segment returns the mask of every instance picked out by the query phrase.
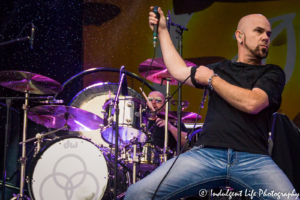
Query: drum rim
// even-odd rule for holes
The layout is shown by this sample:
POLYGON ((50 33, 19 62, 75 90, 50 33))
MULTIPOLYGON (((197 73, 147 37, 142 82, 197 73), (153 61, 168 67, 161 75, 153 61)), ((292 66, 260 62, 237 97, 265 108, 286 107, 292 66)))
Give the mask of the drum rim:
MULTIPOLYGON (((73 105, 72 104, 78 97, 79 96, 83 93, 84 95, 84 92, 93 88, 102 86, 115 85, 117 86, 118 85, 117 83, 109 82, 98 82, 100 83, 96 83, 86 87, 87 88, 84 88, 77 93, 72 99, 69 103, 69 105, 73 105)), ((129 87, 126 87, 133 92, 135 92, 140 99, 139 99, 135 97, 132 97, 143 103, 146 104, 141 95, 142 94, 140 94, 133 89, 129 87)), ((131 97, 133 96, 129 96, 127 97, 131 97)), ((122 97, 121 95, 120 97, 122 97)))
MULTIPOLYGON (((125 127, 130 128, 132 128, 139 131, 147 138, 147 134, 143 132, 144 131, 138 129, 137 127, 136 129, 136 126, 126 124, 122 123, 124 124, 119 124, 119 129, 120 127, 125 128, 123 127, 127 128, 125 127), (125 126, 120 126, 122 125, 127 125, 125 126)), ((103 136, 103 131, 104 131, 109 128, 113 128, 112 129, 114 128, 110 125, 108 125, 104 127, 101 131, 101 138, 106 142, 114 147, 115 147, 115 144, 110 142, 111 141, 106 140, 103 136)))
MULTIPOLYGON (((34 170, 36 166, 38 161, 40 158, 49 147, 58 142, 65 139, 75 138, 78 139, 83 139, 91 143, 98 148, 104 157, 105 157, 107 170, 108 172, 106 182, 106 186, 108 185, 109 173, 109 169, 107 163, 108 159, 106 155, 102 151, 100 146, 93 142, 88 138, 87 138, 84 136, 81 135, 77 136, 67 135, 65 136, 60 136, 53 139, 49 144, 44 146, 37 154, 34 158, 33 156, 32 162, 30 164, 28 174, 28 183, 27 181, 28 188, 28 192, 30 196, 33 200, 35 200, 34 195, 32 188, 32 181, 34 170)), ((105 191, 103 195, 105 194, 108 188, 106 187, 105 191)), ((103 197, 102 195, 101 199, 103 197)))

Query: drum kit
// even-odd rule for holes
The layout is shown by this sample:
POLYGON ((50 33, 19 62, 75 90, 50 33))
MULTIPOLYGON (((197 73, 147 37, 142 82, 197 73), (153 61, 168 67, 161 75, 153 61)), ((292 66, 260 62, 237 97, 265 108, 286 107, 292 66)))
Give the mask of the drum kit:
MULTIPOLYGON (((70 106, 54 104, 63 102, 52 97, 31 97, 30 94, 47 95, 59 93, 62 89, 61 84, 54 80, 41 75, 29 72, 11 71, 0 71, 0 85, 18 91, 25 93, 23 109, 24 113, 23 122, 22 151, 22 155, 20 159, 21 166, 20 193, 14 198, 21 199, 30 199, 24 193, 25 181, 28 185, 28 193, 32 199, 112 199, 113 194, 117 194, 117 199, 121 199, 129 186, 147 175, 166 160, 164 152, 153 143, 152 133, 147 131, 148 113, 147 104, 143 97, 128 87, 128 96, 119 96, 118 134, 115 133, 114 125, 117 120, 113 110, 114 94, 119 85, 114 83, 99 83, 88 87, 78 93, 73 99, 70 106), (27 124, 28 118, 36 123, 48 128, 49 132, 45 133, 37 133, 35 138, 27 139, 27 124), (30 164, 30 171, 25 175, 26 157, 26 143, 34 141, 35 148, 34 157, 30 164), (45 140, 48 135, 55 133, 60 130, 66 130, 80 134, 76 135, 67 135, 45 140), (29 108, 28 102, 33 99, 45 100, 40 102, 49 104, 29 108), (118 135, 118 155, 112 150, 116 148, 115 141, 115 135, 118 135), (116 175, 113 170, 115 166, 118 170, 116 175), (113 187, 115 183, 117 187, 116 193, 113 187), (117 160, 117 165, 112 161, 117 160), (117 182, 113 179, 117 176, 117 182)), ((155 60, 149 74, 146 78, 152 82, 170 85, 178 83, 169 74, 161 58, 155 60)), ((170 121, 177 121, 177 112, 165 110, 166 113, 158 113, 157 117, 170 119, 170 121)), ((183 112, 182 122, 195 122, 197 113, 183 112)), ((139 71, 145 78, 145 72, 149 65, 149 59, 139 65, 139 71)), ((0 99, 13 99, 21 97, 4 97, 0 99)), ((167 86, 167 96, 170 90, 167 86)), ((192 63, 186 62, 189 67, 192 63)))

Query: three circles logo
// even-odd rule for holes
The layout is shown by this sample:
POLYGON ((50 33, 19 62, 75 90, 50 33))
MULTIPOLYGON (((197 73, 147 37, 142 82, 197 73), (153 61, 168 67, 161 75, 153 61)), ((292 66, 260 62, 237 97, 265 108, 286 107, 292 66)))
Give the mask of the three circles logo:
MULTIPOLYGON (((54 184, 59 188, 64 191, 65 199, 67 200, 71 200, 74 194, 74 191, 84 184, 88 175, 89 176, 94 180, 94 183, 89 184, 95 186, 96 190, 93 196, 93 200, 95 200, 98 196, 100 191, 99 190, 99 183, 95 175, 88 171, 87 172, 87 167, 85 162, 80 156, 73 154, 69 154, 64 156, 63 156, 57 160, 53 168, 52 174, 51 174, 44 178, 44 179, 41 183, 39 190, 39 195, 41 200, 44 200, 43 193, 43 189, 46 183, 51 179, 53 179, 54 184), (67 175, 63 172, 59 172, 57 169, 58 165, 63 161, 70 158, 78 160, 82 165, 82 171, 80 171, 76 172, 71 175, 67 175), (74 183, 75 178, 76 182, 74 183), (78 178, 79 175, 79 180, 78 178)), ((53 188, 53 192, 55 192, 55 189, 53 188)), ((72 166, 70 167, 74 167, 76 166, 72 166)), ((77 165, 76 168, 78 168, 77 165)))

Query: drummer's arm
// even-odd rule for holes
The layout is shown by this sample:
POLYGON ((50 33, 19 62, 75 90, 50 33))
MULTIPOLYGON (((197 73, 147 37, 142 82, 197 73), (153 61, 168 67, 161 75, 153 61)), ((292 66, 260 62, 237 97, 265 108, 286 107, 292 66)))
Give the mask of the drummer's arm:
MULTIPOLYGON (((169 131, 171 132, 176 141, 177 141, 177 128, 170 123, 169 122, 168 127, 169 131)), ((187 133, 182 131, 181 132, 181 147, 183 147, 186 141, 186 139, 187 133)))
MULTIPOLYGON (((183 82, 187 77, 191 75, 191 68, 186 66, 186 65, 184 61, 178 53, 173 44, 166 26, 166 20, 162 11, 159 7, 158 11, 160 15, 160 20, 158 32, 158 37, 160 42, 161 50, 163 55, 163 59, 166 66, 171 75, 177 80, 181 82, 183 82)), ((153 29, 153 24, 157 24, 157 18, 156 20, 155 15, 152 11, 149 14, 149 23, 151 28, 153 29)), ((184 83, 194 87, 192 83, 190 78, 184 83)), ((151 7, 151 10, 153 10, 153 7, 151 7)))
MULTIPOLYGON (((168 123, 168 129, 172 134, 176 141, 177 141, 177 127, 173 126, 169 121, 168 123)), ((187 135, 187 133, 183 131, 181 131, 181 146, 185 146, 184 145, 186 141, 186 139, 185 139, 187 135)), ((156 122, 158 127, 164 127, 165 123, 165 120, 158 118, 157 117, 156 122)))

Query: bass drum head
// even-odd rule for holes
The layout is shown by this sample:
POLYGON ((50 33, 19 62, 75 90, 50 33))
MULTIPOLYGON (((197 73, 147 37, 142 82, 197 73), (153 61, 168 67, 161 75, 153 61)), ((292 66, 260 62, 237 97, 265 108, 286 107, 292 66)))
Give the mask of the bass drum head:
POLYGON ((90 141, 80 137, 72 137, 63 137, 55 140, 51 143, 43 148, 34 159, 31 165, 29 175, 29 191, 32 198, 36 200, 47 200, 60 199, 73 200, 90 199, 97 200, 102 198, 106 190, 108 179, 108 169, 106 159, 100 148, 90 141))
MULTIPOLYGON (((72 100, 70 106, 76 107, 90 112, 95 114, 99 116, 103 119, 103 115, 102 111, 104 111, 102 107, 109 98, 109 90, 111 93, 111 97, 115 97, 114 93, 116 93, 118 89, 118 84, 114 83, 104 82, 106 83, 98 83, 90 86, 84 89, 77 94, 72 100)), ((106 146, 104 147, 109 147, 109 143, 108 143, 102 139, 100 131, 100 128, 96 130, 86 131, 81 131, 77 134, 82 135, 86 137, 91 139, 95 144, 106 146)), ((128 95, 143 101, 143 100, 142 96, 132 89, 128 87, 128 95)))

